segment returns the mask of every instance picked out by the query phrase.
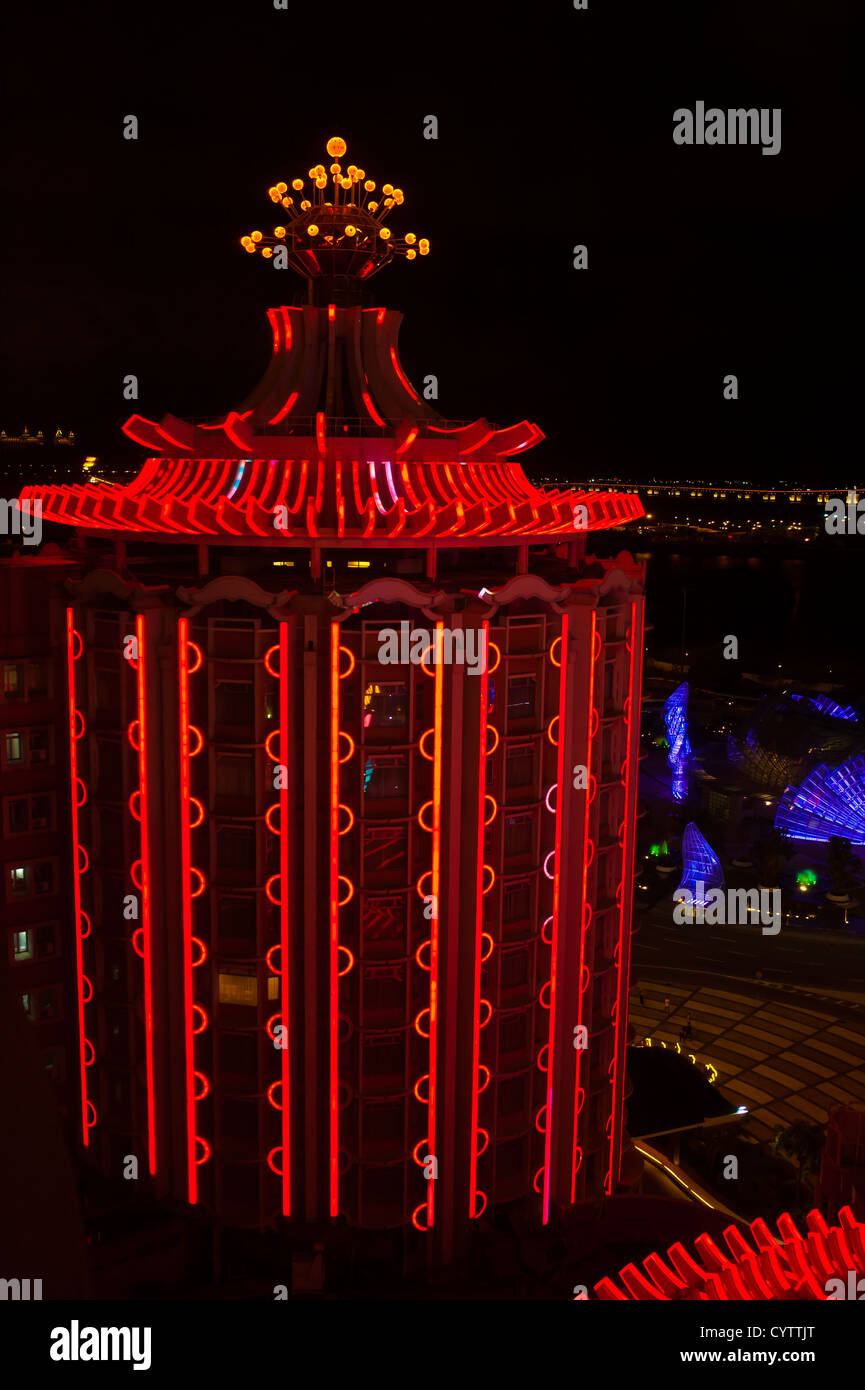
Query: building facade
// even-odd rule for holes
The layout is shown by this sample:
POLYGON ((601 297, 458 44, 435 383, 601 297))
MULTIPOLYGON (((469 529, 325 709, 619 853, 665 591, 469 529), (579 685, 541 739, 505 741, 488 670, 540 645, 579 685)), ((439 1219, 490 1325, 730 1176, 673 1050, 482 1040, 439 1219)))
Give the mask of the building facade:
POLYGON ((587 554, 588 534, 643 513, 634 494, 536 489, 514 457, 543 437, 536 426, 447 421, 419 396, 398 360, 399 313, 368 304, 367 280, 399 251, 411 259, 426 243, 383 237, 397 189, 375 204, 362 169, 334 164, 296 208, 282 184, 269 190, 287 224, 243 244, 304 274, 308 302, 269 310, 274 358, 260 385, 238 409, 205 424, 132 417, 125 428, 150 454, 133 483, 27 489, 71 535, 48 604, 62 649, 64 830, 70 877, 70 1065, 81 1146, 115 1177, 133 1155, 156 1192, 201 1208, 223 1225, 259 1230, 294 1222, 324 1230, 333 1222, 402 1234, 419 1259, 445 1265, 465 1253, 476 1218, 505 1204, 540 1225, 569 1204, 618 1190, 627 1158, 625 1053, 644 617, 644 570, 626 554, 604 561, 587 554))

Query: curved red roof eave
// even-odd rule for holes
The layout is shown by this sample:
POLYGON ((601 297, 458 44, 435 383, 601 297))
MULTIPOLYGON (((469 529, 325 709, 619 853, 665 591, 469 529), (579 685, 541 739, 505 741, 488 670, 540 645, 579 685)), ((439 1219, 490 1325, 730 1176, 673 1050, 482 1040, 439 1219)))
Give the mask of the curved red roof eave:
POLYGON ((158 534, 166 539, 218 539, 226 543, 273 542, 298 545, 318 540, 365 545, 480 545, 573 537, 575 532, 605 529, 645 514, 636 494, 546 490, 535 487, 511 456, 543 440, 543 432, 529 420, 501 430, 482 419, 462 424, 445 420, 416 392, 399 362, 397 339, 402 316, 391 310, 309 305, 268 310, 274 349, 265 376, 243 404, 220 419, 197 424, 167 414, 158 423, 134 414, 123 426, 127 436, 153 451, 135 480, 125 486, 102 483, 26 487, 21 496, 41 501, 43 518, 97 534, 158 534))

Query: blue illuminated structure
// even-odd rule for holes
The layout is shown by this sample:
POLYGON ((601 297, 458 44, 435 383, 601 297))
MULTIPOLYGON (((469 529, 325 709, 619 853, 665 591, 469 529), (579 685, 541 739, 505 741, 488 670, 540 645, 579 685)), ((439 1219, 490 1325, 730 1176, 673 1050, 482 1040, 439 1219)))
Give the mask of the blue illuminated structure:
POLYGON ((705 907, 706 893, 711 889, 725 887, 725 880, 720 861, 693 821, 685 826, 682 842, 682 856, 683 860, 682 881, 673 896, 676 900, 684 889, 691 893, 695 906, 705 907))
POLYGON ((811 771, 798 787, 787 787, 781 798, 775 820, 775 827, 785 835, 795 839, 825 842, 835 835, 842 835, 855 844, 865 844, 865 756, 857 755, 833 770, 823 763, 811 771))
POLYGON ((858 723, 858 713, 851 707, 842 707, 822 692, 812 697, 807 697, 797 694, 791 693, 790 698, 797 702, 809 704, 816 713, 825 715, 830 718, 841 719, 858 723))
POLYGON ((668 698, 663 708, 663 715, 667 731, 668 749, 668 762, 673 772, 672 791, 673 800, 680 803, 687 798, 688 784, 686 774, 688 761, 692 754, 687 731, 687 712, 689 693, 689 685, 684 681, 668 698))

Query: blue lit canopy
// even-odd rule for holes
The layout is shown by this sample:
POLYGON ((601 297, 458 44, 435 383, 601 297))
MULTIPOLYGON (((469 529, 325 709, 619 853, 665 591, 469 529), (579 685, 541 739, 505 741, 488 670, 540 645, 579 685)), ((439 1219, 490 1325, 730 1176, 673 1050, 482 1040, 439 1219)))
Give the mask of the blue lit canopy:
POLYGON ((858 713, 851 707, 842 707, 823 693, 819 693, 815 696, 803 696, 799 694, 791 693, 790 698, 797 702, 805 703, 811 706, 814 712, 825 715, 830 718, 841 719, 858 723, 858 713))
POLYGON ((797 839, 825 842, 833 836, 841 834, 855 844, 865 844, 865 756, 857 755, 833 770, 823 763, 809 773, 799 787, 788 787, 781 798, 775 820, 775 827, 785 835, 797 839))
POLYGON ((710 889, 719 888, 723 889, 725 885, 724 875, 718 858, 705 839, 694 822, 689 822, 685 828, 682 841, 682 855, 683 861, 682 880, 674 895, 674 900, 685 890, 691 893, 695 905, 704 906, 706 894, 710 889), (698 884, 702 885, 700 890, 696 889, 698 884))

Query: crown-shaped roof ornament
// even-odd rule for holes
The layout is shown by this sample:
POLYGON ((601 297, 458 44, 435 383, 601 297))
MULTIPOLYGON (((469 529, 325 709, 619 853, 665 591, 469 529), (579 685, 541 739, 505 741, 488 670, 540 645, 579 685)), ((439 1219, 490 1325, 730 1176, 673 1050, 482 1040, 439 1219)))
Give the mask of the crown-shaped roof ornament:
POLYGON ((385 182, 378 191, 376 183, 356 164, 341 165, 347 146, 341 137, 332 137, 326 145, 330 166, 319 163, 308 170, 309 187, 303 178, 274 184, 268 191, 272 203, 282 211, 282 219, 269 234, 256 229, 239 240, 249 255, 257 252, 281 268, 290 266, 311 280, 332 279, 366 281, 397 255, 411 260, 429 253, 429 241, 409 231, 401 239, 394 236, 388 224, 392 211, 404 202, 403 190, 385 182))

